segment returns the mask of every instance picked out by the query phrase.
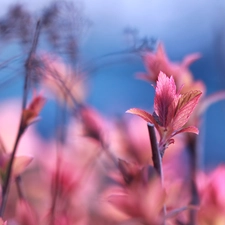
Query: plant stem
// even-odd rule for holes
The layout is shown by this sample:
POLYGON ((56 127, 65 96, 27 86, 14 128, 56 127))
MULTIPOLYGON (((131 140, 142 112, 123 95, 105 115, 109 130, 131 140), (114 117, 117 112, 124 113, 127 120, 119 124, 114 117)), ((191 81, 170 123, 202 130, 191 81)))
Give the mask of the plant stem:
POLYGON ((57 199, 59 192, 59 187, 60 171, 61 162, 60 157, 59 150, 57 147, 56 164, 56 169, 55 180, 52 179, 52 186, 53 187, 55 188, 52 188, 52 197, 50 212, 50 219, 49 223, 50 225, 54 225, 55 223, 55 211, 57 203, 57 199), (53 182, 54 182, 56 183, 53 184, 53 182))
MULTIPOLYGON (((61 165, 62 159, 61 161, 62 154, 62 150, 63 150, 62 146, 65 145, 66 139, 66 124, 67 102, 65 101, 63 106, 61 110, 60 110, 59 106, 57 106, 56 111, 56 117, 55 126, 56 134, 55 132, 56 138, 56 156, 55 173, 51 183, 52 187, 52 197, 50 210, 50 214, 49 225, 54 225, 56 216, 55 214, 56 208, 58 203, 57 200, 60 190, 60 179, 62 166, 61 165)), ((64 99, 66 99, 67 96, 65 94, 64 99)))
POLYGON ((20 175, 15 178, 16 184, 17 189, 20 201, 21 200, 25 200, 25 198, 22 188, 22 184, 21 186, 22 179, 20 175))
MULTIPOLYGON (((188 148, 190 167, 190 173, 191 178, 190 182, 191 196, 191 200, 190 204, 195 206, 199 204, 199 197, 195 180, 196 180, 196 175, 198 167, 198 157, 197 144, 197 140, 196 136, 192 134, 188 134, 188 148)), ((196 210, 191 209, 189 215, 189 225, 195 225, 196 223, 196 210)))
MULTIPOLYGON (((7 200, 9 190, 9 186, 12 173, 12 169, 15 156, 18 144, 21 137, 26 129, 23 125, 23 113, 22 113, 21 114, 20 123, 17 135, 14 146, 12 152, 7 169, 5 179, 2 188, 2 200, 0 208, 0 217, 2 217, 4 212, 7 200)), ((31 73, 32 62, 33 56, 36 50, 38 39, 40 32, 40 21, 37 22, 37 23, 33 41, 30 52, 27 59, 25 63, 26 72, 23 91, 22 110, 22 111, 26 108, 28 92, 28 88, 29 80, 31 73)))
POLYGON ((37 21, 36 28, 32 44, 29 54, 24 66, 25 66, 26 72, 25 76, 24 89, 23 100, 22 105, 22 109, 23 111, 26 107, 27 100, 28 94, 29 89, 28 88, 31 75, 31 70, 33 66, 33 58, 36 51, 37 46, 40 33, 41 27, 41 20, 37 21))
POLYGON ((162 159, 161 155, 159 151, 158 145, 155 132, 154 125, 150 123, 147 124, 148 128, 148 129, 150 140, 152 152, 152 155, 153 165, 155 169, 158 173, 160 177, 162 186, 164 186, 164 177, 162 167, 162 159))
MULTIPOLYGON (((152 155, 153 165, 158 174, 159 174, 161 182, 162 188, 164 188, 164 178, 162 166, 162 158, 160 153, 159 150, 156 136, 155 131, 154 125, 150 123, 147 124, 149 134, 151 147, 152 151, 152 155)), ((163 216, 165 219, 166 215, 166 205, 164 205, 163 208, 163 216)), ((163 225, 165 225, 166 224, 164 220, 163 223, 163 225)))
POLYGON ((23 133, 19 132, 16 139, 13 150, 6 173, 6 177, 4 181, 4 183, 2 189, 2 200, 0 210, 0 216, 1 218, 3 214, 5 209, 8 193, 9 189, 9 185, 12 171, 12 167, 16 151, 19 141, 20 138, 22 134, 23 133))

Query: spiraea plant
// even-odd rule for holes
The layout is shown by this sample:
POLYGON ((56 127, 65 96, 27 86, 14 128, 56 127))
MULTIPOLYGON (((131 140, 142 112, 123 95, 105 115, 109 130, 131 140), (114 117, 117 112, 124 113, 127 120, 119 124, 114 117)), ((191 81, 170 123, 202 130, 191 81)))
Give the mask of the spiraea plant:
POLYGON ((173 137, 178 134, 184 132, 189 132, 198 134, 198 130, 195 126, 183 127, 188 121, 192 113, 195 108, 202 93, 200 90, 196 90, 181 94, 181 90, 177 91, 176 85, 172 75, 169 79, 164 73, 160 72, 156 85, 155 89, 156 93, 154 101, 154 111, 151 115, 145 111, 138 109, 134 108, 127 111, 129 113, 137 114, 145 120, 155 126, 160 136, 159 146, 159 150, 162 156, 166 148, 172 143, 174 143, 173 137))

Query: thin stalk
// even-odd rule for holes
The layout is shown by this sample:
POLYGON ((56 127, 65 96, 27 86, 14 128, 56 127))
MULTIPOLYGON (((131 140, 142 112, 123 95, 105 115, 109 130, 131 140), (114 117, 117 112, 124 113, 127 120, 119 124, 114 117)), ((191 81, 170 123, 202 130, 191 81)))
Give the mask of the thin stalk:
POLYGON ((39 37, 40 35, 41 25, 41 21, 39 20, 36 25, 36 28, 32 44, 30 52, 27 59, 25 63, 26 74, 25 75, 24 90, 22 106, 22 109, 25 109, 27 101, 28 93, 29 90, 28 87, 31 75, 32 63, 33 58, 36 51, 37 46, 39 37))
POLYGON ((164 178, 162 166, 162 159, 161 155, 159 151, 157 140, 155 132, 154 125, 150 123, 147 124, 148 128, 148 129, 150 141, 152 151, 152 155, 153 165, 155 169, 158 173, 160 177, 161 181, 162 187, 164 186, 164 178))
MULTIPOLYGON (((150 123, 147 124, 149 135, 152 152, 152 155, 153 165, 158 174, 159 174, 161 182, 162 188, 164 188, 164 178, 162 166, 162 158, 159 150, 156 136, 155 131, 154 125, 150 123)), ((167 217, 166 216, 167 211, 166 209, 166 205, 164 205, 163 208, 163 218, 167 217)), ((164 219, 163 224, 163 225, 167 224, 166 223, 164 219)))
MULTIPOLYGON (((54 185, 52 182, 52 187, 54 187, 55 184, 55 188, 53 188, 52 189, 52 198, 50 212, 50 219, 49 223, 50 225, 54 225, 55 223, 55 212, 57 203, 57 199, 59 192, 59 187, 60 171, 61 163, 59 151, 58 147, 57 145, 56 166, 56 172, 55 176, 56 176, 54 181, 55 181, 54 185)), ((52 181, 53 183, 53 180, 52 181)))
MULTIPOLYGON (((195 206, 199 204, 199 197, 197 188, 196 183, 196 176, 198 168, 198 158, 197 143, 197 139, 195 135, 189 134, 188 147, 187 151, 188 149, 189 157, 191 178, 190 183, 191 196, 191 200, 190 204, 195 206)), ((191 209, 189 215, 189 225, 195 225, 196 223, 196 210, 191 209)))
POLYGON ((19 130, 19 132, 16 139, 13 150, 9 163, 8 167, 7 168, 6 177, 4 181, 4 183, 2 189, 2 200, 0 210, 0 216, 1 218, 4 212, 7 200, 9 188, 9 185, 12 172, 12 167, 16 151, 20 138, 22 135, 22 134, 19 130))
MULTIPOLYGON (((10 181, 12 173, 12 169, 15 156, 16 152, 19 142, 20 139, 26 129, 23 125, 23 113, 22 113, 21 113, 20 123, 17 135, 14 146, 12 152, 7 169, 5 179, 2 188, 2 200, 0 208, 0 217, 2 217, 4 212, 8 196, 10 181)), ((34 54, 36 50, 37 45, 41 27, 40 25, 40 21, 37 22, 37 23, 33 41, 30 52, 26 61, 25 64, 26 71, 23 92, 22 108, 22 112, 26 107, 27 102, 28 90, 29 79, 31 74, 32 60, 34 54)))
POLYGON ((15 178, 17 190, 19 197, 20 200, 25 200, 25 198, 21 183, 22 181, 22 179, 20 175, 15 178))
MULTIPOLYGON (((56 179, 52 180, 52 196, 50 212, 50 216, 49 225, 54 225, 55 223, 55 215, 56 207, 58 203, 57 200, 59 193, 59 187, 61 168, 61 159, 62 145, 65 144, 66 132, 66 100, 62 109, 63 110, 56 109, 56 129, 55 127, 56 133, 56 159, 55 170, 56 168, 55 178, 56 179), (60 126, 59 121, 61 121, 61 128, 60 126), (54 184, 53 182, 54 180, 54 184)), ((67 97, 65 94, 65 100, 66 98, 67 97)))

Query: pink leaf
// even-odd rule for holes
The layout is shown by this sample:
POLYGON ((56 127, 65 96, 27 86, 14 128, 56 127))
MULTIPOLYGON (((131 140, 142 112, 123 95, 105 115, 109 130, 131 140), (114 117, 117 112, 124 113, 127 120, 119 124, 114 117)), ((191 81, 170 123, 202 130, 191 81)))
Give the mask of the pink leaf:
POLYGON ((151 114, 143 110, 136 108, 132 108, 128 110, 127 109, 126 113, 130 113, 136 115, 137 115, 142 118, 147 122, 154 124, 154 125, 157 129, 158 125, 151 114))
POLYGON ((31 162, 33 159, 33 157, 31 156, 27 156, 23 155, 25 156, 16 156, 14 160, 13 167, 13 176, 15 176, 15 177, 21 174, 25 169, 31 162))
POLYGON ((191 54, 185 57, 182 63, 183 66, 185 67, 189 67, 189 66, 200 58, 201 58, 201 54, 199 53, 195 53, 191 54))
POLYGON ((197 91, 191 91, 181 96, 181 97, 178 102, 176 112, 176 114, 173 121, 173 129, 175 130, 179 130, 182 126, 186 124, 191 115, 191 114, 196 106, 202 93, 203 92, 199 91, 195 90, 197 91))
POLYGON ((174 102, 175 102, 177 98, 176 89, 176 85, 172 76, 170 78, 166 76, 167 75, 161 72, 160 72, 157 83, 156 88, 156 93, 154 101, 154 109, 159 118, 160 123, 163 127, 167 127, 171 121, 174 115, 175 106, 174 102))
POLYGON ((166 61, 168 60, 167 57, 164 47, 164 46, 161 41, 158 45, 156 54, 157 54, 158 57, 166 61))
POLYGON ((123 192, 119 193, 115 193, 111 195, 108 197, 108 201, 117 208, 123 212, 131 216, 136 216, 136 217, 140 216, 141 212, 139 207, 138 209, 137 206, 138 201, 133 195, 123 192))
POLYGON ((204 98, 204 99, 201 103, 199 108, 198 109, 198 114, 199 116, 207 110, 209 106, 210 107, 213 104, 219 101, 224 100, 225 100, 225 91, 220 91, 215 93, 214 93, 204 98))
POLYGON ((36 122, 39 118, 40 111, 41 111, 46 101, 46 99, 41 95, 37 95, 35 96, 34 96, 31 102, 27 107, 27 108, 23 110, 22 127, 24 129, 29 125, 34 122, 36 122))
POLYGON ((174 136, 180 133, 188 132, 191 133, 199 134, 199 132, 198 128, 197 128, 193 126, 189 126, 189 127, 184 128, 174 133, 172 136, 174 136))
POLYGON ((33 97, 32 101, 31 102, 27 108, 29 110, 35 112, 36 115, 38 115, 42 109, 46 101, 46 99, 40 94, 38 95, 33 97))
POLYGON ((149 82, 154 81, 150 78, 152 77, 148 74, 144 73, 139 72, 141 73, 137 73, 135 77, 138 79, 143 80, 149 82))

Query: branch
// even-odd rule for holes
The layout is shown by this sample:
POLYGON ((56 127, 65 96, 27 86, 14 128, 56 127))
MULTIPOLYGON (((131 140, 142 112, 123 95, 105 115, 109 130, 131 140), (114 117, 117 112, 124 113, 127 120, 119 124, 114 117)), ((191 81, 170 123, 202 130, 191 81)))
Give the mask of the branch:
MULTIPOLYGON (((189 155, 190 168, 191 178, 190 182, 191 196, 191 200, 190 204, 196 206, 200 205, 199 204, 199 196, 196 183, 196 176, 198 168, 198 150, 196 144, 197 146, 197 139, 196 135, 189 134, 188 139, 188 146, 187 150, 189 155)), ((196 210, 192 210, 192 208, 189 213, 189 224, 191 225, 195 225, 196 223, 196 210)))
POLYGON ((162 185, 164 185, 163 180, 164 180, 162 166, 162 158, 159 151, 158 146, 158 145, 155 132, 154 125, 150 123, 147 124, 148 128, 149 136, 151 145, 152 153, 152 155, 153 165, 156 170, 160 176, 162 185))
MULTIPOLYGON (((162 158, 160 153, 159 150, 156 136, 155 131, 154 125, 150 123, 147 123, 149 135, 151 146, 152 151, 152 155, 153 165, 156 170, 158 173, 160 177, 162 188, 164 188, 164 178, 162 166, 162 158)), ((166 205, 164 205, 163 208, 163 216, 166 217, 166 205)), ((164 220, 163 225, 165 225, 165 221, 164 220)))
MULTIPOLYGON (((23 119, 23 113, 22 113, 21 113, 20 123, 17 135, 13 149, 8 166, 6 172, 6 174, 4 182, 2 188, 2 200, 0 210, 0 217, 2 217, 4 212, 7 200, 9 189, 10 181, 12 173, 12 169, 15 156, 17 148, 19 141, 25 130, 25 129, 22 123, 23 119)), ((26 107, 27 101, 28 91, 28 86, 31 73, 32 61, 32 59, 37 47, 38 40, 40 33, 41 24, 39 20, 37 23, 33 41, 30 52, 26 61, 25 64, 26 71, 24 85, 23 99, 22 102, 22 111, 23 112, 26 107)))

